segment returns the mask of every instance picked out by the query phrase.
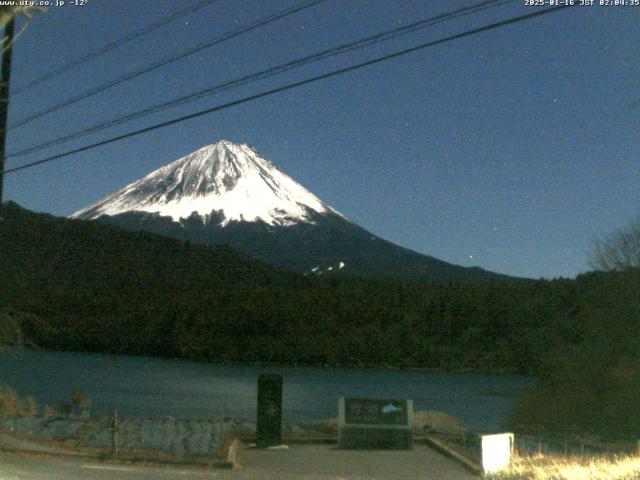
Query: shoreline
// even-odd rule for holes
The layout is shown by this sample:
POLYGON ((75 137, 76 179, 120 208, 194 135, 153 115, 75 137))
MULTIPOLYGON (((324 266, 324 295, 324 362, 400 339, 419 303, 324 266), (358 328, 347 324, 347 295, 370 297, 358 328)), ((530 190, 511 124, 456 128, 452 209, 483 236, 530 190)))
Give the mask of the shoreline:
POLYGON ((69 350, 45 348, 33 345, 16 346, 12 345, 0 345, 0 353, 4 350, 18 350, 39 351, 55 353, 60 353, 98 355, 159 360, 195 364, 209 364, 218 366, 241 367, 288 368, 338 369, 360 370, 412 371, 437 374, 458 375, 485 375, 525 377, 534 379, 538 376, 533 373, 523 373, 506 369, 489 370, 468 368, 447 370, 439 368, 416 366, 402 366, 387 364, 356 363, 350 364, 321 364, 301 363, 236 360, 219 360, 215 359, 199 360, 181 357, 172 357, 130 354, 132 353, 100 352, 81 350, 69 350))

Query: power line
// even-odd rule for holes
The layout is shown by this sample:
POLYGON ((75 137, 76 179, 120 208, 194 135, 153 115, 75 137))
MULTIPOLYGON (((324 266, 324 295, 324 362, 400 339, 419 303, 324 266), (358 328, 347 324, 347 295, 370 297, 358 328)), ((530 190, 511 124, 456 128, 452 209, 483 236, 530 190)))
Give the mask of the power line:
POLYGON ((6 170, 5 174, 11 173, 60 159, 74 154, 79 153, 122 140, 143 134, 157 129, 172 125, 265 97, 330 78, 422 50, 455 40, 520 22, 575 6, 567 4, 515 17, 481 27, 405 49, 357 64, 269 90, 237 100, 213 107, 131 132, 55 155, 6 170))
POLYGON ((109 89, 124 82, 128 81, 206 49, 286 17, 324 2, 328 0, 307 0, 274 14, 269 15, 249 24, 200 44, 164 58, 153 63, 74 96, 25 117, 12 124, 7 130, 11 130, 29 123, 37 119, 109 89))
POLYGON ((219 92, 225 91, 279 74, 302 66, 386 41, 411 33, 432 25, 475 13, 507 3, 512 3, 514 0, 487 0, 474 5, 465 7, 449 12, 417 21, 407 25, 353 41, 261 71, 203 89, 197 92, 168 101, 104 122, 86 128, 40 144, 34 145, 8 155, 7 158, 15 158, 94 133, 177 106, 192 102, 219 92))
POLYGON ((36 78, 24 84, 16 89, 12 94, 15 96, 39 84, 49 80, 63 73, 88 61, 92 60, 117 48, 152 32, 165 25, 197 11, 214 3, 219 0, 201 0, 194 5, 175 12, 168 16, 161 19, 110 43, 106 44, 94 51, 75 59, 36 78))

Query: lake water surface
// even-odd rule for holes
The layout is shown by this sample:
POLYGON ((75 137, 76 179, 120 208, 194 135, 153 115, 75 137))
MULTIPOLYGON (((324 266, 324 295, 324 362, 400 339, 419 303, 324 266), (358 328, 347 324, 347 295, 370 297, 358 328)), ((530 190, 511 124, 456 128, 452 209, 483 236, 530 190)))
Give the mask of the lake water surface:
POLYGON ((495 431, 500 429, 519 390, 532 384, 533 378, 513 375, 453 374, 403 370, 351 368, 266 367, 252 365, 226 365, 128 356, 0 349, 0 385, 9 385, 22 394, 33 394, 39 404, 46 403, 53 406, 70 402, 72 389, 79 389, 83 395, 92 398, 94 413, 111 414, 115 409, 123 416, 166 417, 193 419, 218 418, 227 416, 255 419, 257 391, 257 375, 262 372, 283 374, 283 413, 287 421, 303 421, 337 416, 337 397, 406 398, 413 399, 415 410, 438 410, 456 417, 463 425, 474 430, 495 431))

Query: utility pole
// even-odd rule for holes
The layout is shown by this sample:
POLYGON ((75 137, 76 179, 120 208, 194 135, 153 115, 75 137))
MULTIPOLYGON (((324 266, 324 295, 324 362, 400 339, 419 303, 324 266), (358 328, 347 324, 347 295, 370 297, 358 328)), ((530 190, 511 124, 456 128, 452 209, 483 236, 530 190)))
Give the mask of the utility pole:
POLYGON ((6 148, 7 123, 9 99, 9 90, 12 54, 12 46, 14 35, 15 14, 4 27, 4 40, 2 44, 2 62, 0 76, 0 206, 2 205, 3 193, 4 171, 6 148))

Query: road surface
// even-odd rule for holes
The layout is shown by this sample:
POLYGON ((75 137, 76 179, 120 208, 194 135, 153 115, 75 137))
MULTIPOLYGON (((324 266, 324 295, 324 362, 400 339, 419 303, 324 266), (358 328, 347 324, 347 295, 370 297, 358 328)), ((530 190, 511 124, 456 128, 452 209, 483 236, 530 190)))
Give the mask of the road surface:
POLYGON ((117 479, 130 480, 177 479, 194 480, 199 479, 240 480, 444 480, 461 480, 478 478, 468 472, 463 467, 423 445, 418 445, 411 451, 341 450, 325 445, 294 445, 288 450, 269 450, 241 449, 240 454, 241 469, 237 471, 171 466, 154 466, 135 464, 102 463, 94 460, 47 455, 0 453, 0 480, 108 480, 117 479))

